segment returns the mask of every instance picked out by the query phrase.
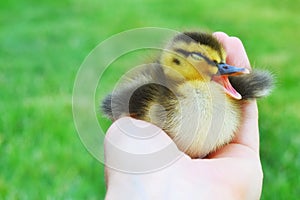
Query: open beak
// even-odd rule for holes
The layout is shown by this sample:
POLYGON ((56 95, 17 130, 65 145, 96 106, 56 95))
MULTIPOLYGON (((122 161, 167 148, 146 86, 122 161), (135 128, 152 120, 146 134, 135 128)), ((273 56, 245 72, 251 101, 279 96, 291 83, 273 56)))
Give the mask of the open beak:
POLYGON ((228 78, 228 76, 235 76, 243 74, 247 74, 251 72, 248 69, 244 68, 237 67, 229 65, 225 63, 218 63, 217 65, 219 73, 213 77, 213 81, 214 81, 222 85, 226 93, 227 94, 233 98, 238 100, 242 99, 242 97, 232 86, 228 78))
POLYGON ((218 63, 217 65, 219 72, 220 75, 235 76, 235 75, 246 74, 250 73, 250 71, 246 68, 237 67, 229 65, 225 63, 218 63))

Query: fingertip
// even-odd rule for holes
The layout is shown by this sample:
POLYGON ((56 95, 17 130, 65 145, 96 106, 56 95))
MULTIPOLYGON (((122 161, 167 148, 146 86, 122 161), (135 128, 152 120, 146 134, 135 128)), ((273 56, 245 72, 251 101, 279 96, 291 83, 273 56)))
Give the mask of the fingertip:
POLYGON ((216 32, 215 32, 212 34, 214 38, 215 37, 220 43, 225 43, 226 39, 230 37, 225 33, 220 31, 216 32))
POLYGON ((229 36, 224 32, 220 31, 217 31, 212 34, 214 37, 223 37, 224 38, 229 36))
POLYGON ((235 36, 231 36, 229 37, 231 41, 242 46, 243 46, 243 44, 241 40, 239 40, 241 39, 235 36))
POLYGON ((227 55, 226 62, 229 64, 241 67, 245 67, 246 68, 251 69, 251 67, 246 51, 242 42, 238 37, 234 36, 229 36, 226 34, 222 32, 216 32, 216 37, 220 42, 222 44, 227 55))

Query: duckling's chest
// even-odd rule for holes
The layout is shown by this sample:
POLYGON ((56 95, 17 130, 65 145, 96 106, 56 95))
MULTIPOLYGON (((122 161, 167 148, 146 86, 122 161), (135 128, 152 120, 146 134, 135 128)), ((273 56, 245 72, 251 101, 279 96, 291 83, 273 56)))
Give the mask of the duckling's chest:
POLYGON ((218 120, 223 114, 230 118, 235 118, 237 109, 237 103, 229 97, 227 96, 222 87, 218 84, 214 82, 208 82, 208 83, 193 81, 195 82, 188 82, 181 85, 177 88, 176 92, 176 96, 178 100, 178 107, 184 116, 191 115, 201 117, 200 119, 204 120, 207 118, 218 120))
POLYGON ((191 82, 180 85, 177 89, 176 93, 178 104, 176 108, 176 114, 174 114, 171 123, 175 126, 170 126, 172 130, 168 130, 169 133, 176 133, 176 135, 170 135, 178 145, 180 149, 196 157, 203 156, 231 140, 236 130, 239 123, 240 113, 240 107, 238 102, 233 100, 225 94, 222 87, 218 84, 214 82, 205 83, 201 82, 191 82))

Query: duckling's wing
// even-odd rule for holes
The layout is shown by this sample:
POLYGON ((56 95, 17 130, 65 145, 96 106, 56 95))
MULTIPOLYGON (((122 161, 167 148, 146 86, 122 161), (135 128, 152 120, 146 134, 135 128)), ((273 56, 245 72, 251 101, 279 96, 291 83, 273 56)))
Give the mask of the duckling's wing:
POLYGON ((274 86, 274 82, 273 75, 269 72, 267 71, 255 70, 248 74, 247 74, 239 76, 235 76, 229 77, 229 79, 233 87, 242 95, 242 99, 245 99, 258 98, 266 96, 270 94, 274 86))
POLYGON ((150 107, 154 104, 158 102, 164 102, 166 97, 172 96, 170 90, 165 87, 165 78, 161 66, 158 64, 151 64, 151 66, 147 65, 128 74, 126 76, 112 93, 107 96, 102 102, 101 109, 106 116, 113 120, 117 119, 124 116, 131 116, 140 119, 147 120, 149 116, 150 107))
POLYGON ((176 97, 172 91, 165 86, 155 83, 150 83, 140 87, 134 91, 129 100, 129 108, 130 116, 139 119, 145 120, 153 123, 158 125, 164 117, 165 118, 167 113, 171 112, 177 101, 176 97))

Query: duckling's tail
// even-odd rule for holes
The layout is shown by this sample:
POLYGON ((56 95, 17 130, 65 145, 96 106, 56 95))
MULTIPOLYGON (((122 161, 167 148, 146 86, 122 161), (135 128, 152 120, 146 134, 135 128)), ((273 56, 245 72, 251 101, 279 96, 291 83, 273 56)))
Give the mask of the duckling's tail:
POLYGON ((125 93, 121 92, 123 93, 117 93, 117 95, 114 95, 114 99, 113 96, 113 94, 110 94, 106 96, 102 102, 100 110, 101 110, 104 115, 114 121, 115 120, 119 118, 124 116, 128 116, 129 110, 128 106, 129 96, 125 93))
POLYGON ((112 96, 110 93, 109 95, 105 97, 105 98, 102 102, 100 110, 104 113, 102 114, 104 114, 111 119, 113 118, 112 107, 111 108, 112 98, 111 100, 112 96))
POLYGON ((242 96, 242 99, 246 99, 259 98, 269 95, 274 87, 274 79, 273 75, 269 72, 268 71, 254 70, 249 74, 238 76, 233 76, 229 78, 232 85, 242 96))

